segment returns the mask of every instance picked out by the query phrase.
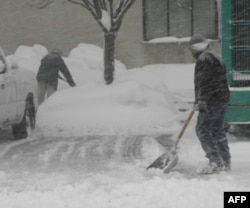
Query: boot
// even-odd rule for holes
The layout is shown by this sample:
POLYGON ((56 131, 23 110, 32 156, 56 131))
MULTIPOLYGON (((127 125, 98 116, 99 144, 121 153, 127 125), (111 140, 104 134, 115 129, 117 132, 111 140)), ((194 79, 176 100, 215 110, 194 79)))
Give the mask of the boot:
POLYGON ((228 160, 224 160, 223 163, 224 167, 224 171, 230 171, 231 169, 231 161, 229 158, 228 160))
POLYGON ((201 174, 212 174, 219 173, 223 168, 222 164, 218 164, 215 162, 209 162, 207 166, 203 168, 203 171, 202 169, 201 174))

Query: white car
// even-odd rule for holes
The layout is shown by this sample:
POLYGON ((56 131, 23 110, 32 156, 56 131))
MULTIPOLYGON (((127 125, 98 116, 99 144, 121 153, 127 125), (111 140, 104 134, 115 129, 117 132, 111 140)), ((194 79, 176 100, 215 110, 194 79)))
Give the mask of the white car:
POLYGON ((21 68, 18 65, 15 61, 11 59, 7 60, 1 48, 0 49, 0 129, 11 126, 13 135, 15 139, 20 139, 28 137, 28 127, 32 130, 35 128, 36 118, 37 103, 36 92, 36 82, 35 73, 21 68))

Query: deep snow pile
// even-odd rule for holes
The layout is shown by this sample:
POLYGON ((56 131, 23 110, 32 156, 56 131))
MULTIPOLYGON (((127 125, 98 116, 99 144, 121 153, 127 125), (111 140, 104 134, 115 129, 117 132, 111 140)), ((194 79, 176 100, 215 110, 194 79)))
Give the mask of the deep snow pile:
MULTIPOLYGON (((53 135, 118 134, 137 134, 174 133, 179 132, 180 126, 178 122, 179 116, 174 101, 192 101, 193 95, 193 64, 183 65, 179 64, 173 65, 154 65, 136 69, 127 70, 122 63, 116 60, 115 82, 111 85, 105 85, 103 81, 102 62, 102 50, 95 46, 81 43, 77 48, 73 49, 69 56, 64 58, 77 84, 76 88, 71 88, 65 83, 60 81, 59 90, 41 105, 38 112, 38 126, 44 134, 53 135)), ((223 208, 223 191, 248 191, 250 186, 248 180, 249 176, 248 159, 247 154, 250 147, 248 142, 242 143, 232 143, 233 166, 236 170, 231 173, 202 177, 195 176, 196 166, 204 163, 205 159, 194 133, 195 117, 186 132, 179 151, 180 161, 179 171, 165 175, 159 170, 146 171, 141 166, 147 163, 161 152, 157 151, 152 153, 148 151, 155 148, 153 140, 145 144, 145 154, 149 157, 147 161, 141 161, 136 164, 130 164, 126 166, 117 167, 111 172, 102 172, 93 174, 72 182, 72 175, 39 175, 29 187, 23 190, 16 190, 6 186, 0 192, 0 206, 6 208, 78 208, 82 207, 95 208, 181 208, 185 207, 214 208, 223 208)), ((20 65, 36 72, 41 58, 48 50, 38 44, 32 47, 20 46, 14 56, 20 65)), ((9 177, 5 172, 0 172, 0 182, 8 184, 9 177)))
MULTIPOLYGON (((102 50, 96 46, 85 44, 81 44, 71 51, 68 58, 64 58, 68 66, 77 85, 75 88, 69 88, 66 83, 60 81, 59 91, 52 96, 44 103, 40 107, 38 113, 38 123, 40 128, 46 128, 50 134, 61 132, 63 135, 70 134, 97 134, 150 133, 162 131, 166 132, 173 131, 178 125, 175 121, 175 116, 176 112, 167 85, 166 80, 168 76, 163 68, 156 69, 155 67, 140 69, 126 70, 125 66, 120 62, 116 60, 115 65, 116 65, 115 80, 112 85, 106 85, 103 80, 102 50)), ((48 50, 36 44, 33 48, 29 48, 22 46, 18 48, 15 57, 24 68, 28 68, 36 72, 38 69, 40 56, 48 50), (31 58, 27 62, 27 57, 31 58)))

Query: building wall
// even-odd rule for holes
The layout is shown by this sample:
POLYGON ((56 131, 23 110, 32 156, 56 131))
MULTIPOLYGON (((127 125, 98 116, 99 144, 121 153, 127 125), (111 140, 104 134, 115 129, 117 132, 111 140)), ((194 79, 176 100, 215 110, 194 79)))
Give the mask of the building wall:
MULTIPOLYGON (((64 56, 67 56, 70 51, 80 43, 88 43, 103 47, 103 33, 101 29, 89 12, 82 7, 70 3, 66 0, 54 0, 52 4, 41 10, 33 4, 40 0, 14 0, 8 1, 4 0, 0 0, 0 16, 1 20, 0 35, 0 44, 7 55, 14 53, 19 45, 24 45, 31 46, 35 44, 40 44, 44 46, 49 50, 55 47, 61 48, 64 52, 64 56)), ((132 8, 128 12, 125 16, 116 40, 116 59, 121 60, 128 68, 141 67, 150 64, 177 63, 190 63, 194 61, 187 48, 187 43, 144 43, 143 38, 142 1, 136 1, 132 8)), ((214 41, 215 50, 219 50, 219 44, 214 41)))

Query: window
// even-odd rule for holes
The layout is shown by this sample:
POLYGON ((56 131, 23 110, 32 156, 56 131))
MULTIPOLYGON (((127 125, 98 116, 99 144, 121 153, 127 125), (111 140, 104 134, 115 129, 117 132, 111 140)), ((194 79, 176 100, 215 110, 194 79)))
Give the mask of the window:
POLYGON ((172 36, 179 38, 185 37, 189 37, 196 33, 200 33, 209 38, 217 39, 218 35, 218 19, 217 0, 143 0, 143 35, 144 41, 148 41, 157 38, 172 36))

